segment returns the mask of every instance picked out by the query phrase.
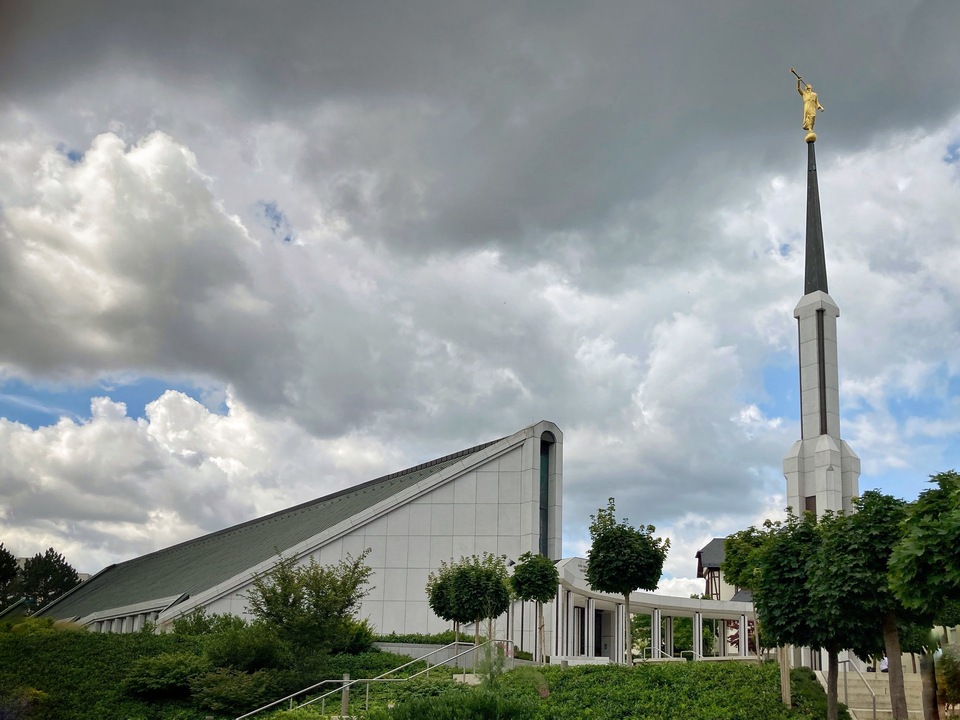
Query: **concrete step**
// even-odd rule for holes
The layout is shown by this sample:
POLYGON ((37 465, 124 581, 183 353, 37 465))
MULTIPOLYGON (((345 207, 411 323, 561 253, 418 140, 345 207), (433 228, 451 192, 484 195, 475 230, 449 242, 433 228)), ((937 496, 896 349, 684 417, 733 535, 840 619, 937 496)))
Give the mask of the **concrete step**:
MULTIPOLYGON (((848 710, 854 720, 873 720, 872 708, 870 706, 863 708, 848 707, 848 710)), ((893 714, 889 707, 881 709, 878 702, 876 720, 893 720, 893 714)), ((922 711, 908 710, 908 717, 912 720, 923 720, 923 715, 922 711)))
MULTIPOLYGON (((847 706, 855 720, 873 720, 873 714, 871 689, 876 698, 876 720, 894 720, 890 705, 889 676, 885 673, 864 673, 863 678, 855 673, 846 674, 847 689, 845 695, 844 688, 845 673, 841 672, 838 681, 838 699, 847 706)), ((904 684, 909 720, 922 720, 923 716, 921 700, 922 690, 921 678, 914 674, 904 674, 904 684)), ((818 670, 817 675, 822 685, 826 688, 826 675, 818 670)))

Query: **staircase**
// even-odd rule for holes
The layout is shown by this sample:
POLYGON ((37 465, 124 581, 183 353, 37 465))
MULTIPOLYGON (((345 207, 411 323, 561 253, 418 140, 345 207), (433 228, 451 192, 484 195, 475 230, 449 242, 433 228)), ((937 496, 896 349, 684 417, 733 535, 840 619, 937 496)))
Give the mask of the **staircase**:
MULTIPOLYGON (((841 670, 838 680, 838 700, 847 705, 854 720, 873 720, 872 697, 863 680, 865 680, 876 695, 876 720, 892 720, 888 675, 884 673, 863 673, 863 679, 855 672, 847 673, 847 699, 844 698, 844 674, 841 670)), ((909 720, 923 720, 923 714, 921 702, 922 690, 921 678, 919 674, 904 674, 904 681, 909 720)), ((826 674, 818 670, 817 675, 822 685, 826 687, 826 674)))

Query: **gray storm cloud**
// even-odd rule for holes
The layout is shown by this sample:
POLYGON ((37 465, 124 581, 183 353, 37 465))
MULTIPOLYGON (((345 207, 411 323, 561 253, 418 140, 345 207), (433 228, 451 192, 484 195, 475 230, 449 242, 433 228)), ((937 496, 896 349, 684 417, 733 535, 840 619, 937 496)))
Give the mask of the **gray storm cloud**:
POLYGON ((95 564, 147 550, 502 435, 545 417, 566 432, 567 535, 571 549, 584 541, 586 518, 612 494, 629 517, 702 538, 754 522, 781 489, 779 460, 796 435, 796 418, 771 397, 764 370, 789 365, 796 331, 791 311, 801 290, 805 146, 791 65, 814 83, 827 110, 817 123, 830 286, 840 304, 845 433, 869 472, 909 471, 922 478, 951 456, 959 416, 950 399, 958 369, 956 272, 958 100, 955 78, 959 5, 954 2, 773 4, 757 0, 731 4, 602 3, 583 6, 533 2, 493 9, 475 3, 337 4, 42 2, 3 7, 0 34, 0 379, 82 385, 117 376, 185 379, 231 398, 222 413, 168 391, 136 419, 107 399, 94 400, 90 415, 35 429, 1 420, 0 511, 4 533, 33 552, 54 543, 95 564), (901 414, 904 396, 935 410, 901 414))

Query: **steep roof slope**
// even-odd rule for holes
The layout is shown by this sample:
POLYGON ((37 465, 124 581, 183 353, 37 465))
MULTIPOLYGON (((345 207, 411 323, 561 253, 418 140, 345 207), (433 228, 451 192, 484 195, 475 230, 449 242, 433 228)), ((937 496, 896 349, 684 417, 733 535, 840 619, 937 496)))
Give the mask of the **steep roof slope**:
POLYGON ((725 544, 726 538, 714 538, 705 546, 696 553, 696 558, 698 562, 697 578, 703 578, 706 570, 720 568, 725 558, 725 544))
POLYGON ((109 567, 41 610, 38 614, 60 618, 84 617, 94 612, 183 596, 191 596, 213 587, 293 546, 402 491, 499 441, 498 439, 253 520, 109 567))

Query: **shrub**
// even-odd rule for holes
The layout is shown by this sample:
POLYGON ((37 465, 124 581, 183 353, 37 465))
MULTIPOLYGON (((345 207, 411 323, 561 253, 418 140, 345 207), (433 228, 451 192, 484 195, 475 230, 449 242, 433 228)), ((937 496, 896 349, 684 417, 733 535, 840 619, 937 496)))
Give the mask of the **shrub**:
MULTIPOLYGON (((792 669, 790 674, 791 680, 791 695, 793 706, 802 714, 811 718, 826 718, 827 706, 827 696, 812 670, 804 667, 792 669)), ((838 720, 850 720, 850 715, 845 705, 838 703, 838 720)))
POLYGON ((154 701, 181 699, 188 697, 190 693, 190 683, 193 678, 209 670, 209 665, 203 658, 193 653, 181 652, 173 652, 140 658, 132 664, 130 672, 121 685, 124 692, 139 698, 154 701))
POLYGON ((946 704, 951 705, 960 704, 960 645, 952 644, 943 648, 943 652, 937 663, 937 677, 939 691, 942 695, 946 704))
POLYGON ((219 614, 207 615, 205 609, 199 607, 189 614, 173 621, 173 630, 174 634, 189 636, 207 635, 240 628, 248 624, 243 618, 228 614, 219 614))
POLYGON ((46 617, 40 618, 30 617, 26 617, 10 623, 4 627, 4 631, 17 635, 23 635, 55 630, 55 621, 53 618, 46 617))
POLYGON ((449 694, 437 697, 412 698, 392 709, 371 711, 368 715, 368 720, 421 720, 426 717, 435 720, 513 720, 525 720, 534 716, 536 712, 536 705, 525 699, 500 697, 496 693, 486 690, 476 690, 466 693, 449 694))
MULTIPOLYGON (((447 645, 457 641, 456 635, 453 629, 435 634, 403 634, 391 633, 387 635, 380 635, 375 638, 375 642, 411 644, 430 644, 447 645)), ((460 633, 459 638, 460 642, 472 642, 473 637, 460 633)), ((481 635, 480 641, 485 643, 485 635, 481 635)))
POLYGON ((358 621, 352 618, 348 618, 344 622, 341 629, 331 644, 331 652, 338 653, 358 654, 369 651, 372 647, 374 636, 373 628, 366 619, 358 621))
POLYGON ((278 638, 271 628, 262 623, 229 626, 224 630, 207 635, 204 639, 204 653, 210 665, 217 667, 226 667, 245 672, 274 668, 279 669, 290 667, 293 663, 293 657, 289 646, 278 638))
POLYGON ((54 717, 50 710, 50 704, 48 694, 31 687, 18 687, 10 690, 0 691, 0 720, 46 720, 54 717))
POLYGON ((227 668, 221 668, 194 678, 191 682, 191 688, 194 700, 202 708, 216 712, 241 713, 258 708, 282 696, 282 682, 275 671, 267 670, 259 670, 252 673, 246 673, 227 668))

